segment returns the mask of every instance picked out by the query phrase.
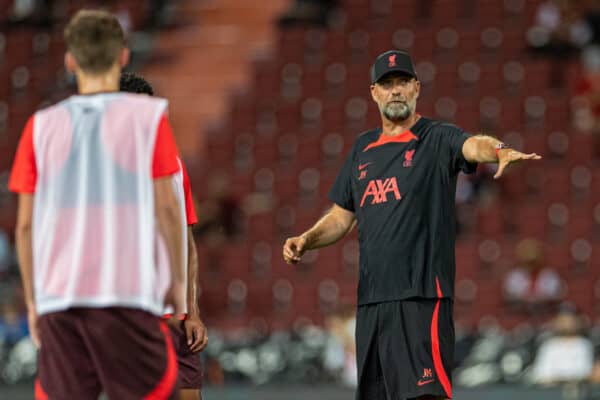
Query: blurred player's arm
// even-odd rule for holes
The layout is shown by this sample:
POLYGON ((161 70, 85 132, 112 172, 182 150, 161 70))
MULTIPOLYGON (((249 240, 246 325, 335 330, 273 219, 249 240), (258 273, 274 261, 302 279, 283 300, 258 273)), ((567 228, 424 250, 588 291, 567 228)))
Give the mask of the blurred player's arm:
POLYGON ((171 287, 171 298, 167 300, 173 301, 173 305, 176 313, 181 311, 183 304, 181 304, 181 294, 185 289, 183 286, 184 279, 183 252, 183 236, 180 228, 184 223, 179 204, 177 200, 173 185, 173 176, 167 176, 154 180, 154 188, 155 210, 158 228, 167 248, 170 262, 172 286, 171 287))
POLYGON ((187 250, 188 257, 187 274, 187 307, 188 313, 184 323, 184 327, 186 335, 188 347, 193 352, 202 351, 206 346, 208 342, 207 330, 202 320, 200 319, 197 293, 198 271, 198 259, 196 245, 192 228, 198 221, 198 217, 196 213, 191 189, 190 180, 184 163, 180 159, 181 170, 183 177, 183 185, 185 200, 185 211, 187 226, 187 250))
POLYGON ((188 225, 188 232, 187 236, 188 240, 187 246, 188 248, 188 265, 187 272, 188 276, 187 283, 188 281, 187 296, 187 309, 190 316, 199 318, 199 311, 197 290, 198 268, 198 259, 195 241, 193 235, 192 228, 188 225))
POLYGON ((523 160, 537 160, 542 158, 535 153, 526 154, 507 147, 502 149, 503 143, 499 140, 493 137, 485 135, 475 135, 466 140, 463 145, 462 150, 463 156, 468 162, 477 163, 499 163, 497 172, 494 177, 497 179, 503 174, 504 170, 509 164, 523 160))
POLYGON ((16 244, 19 266, 24 290, 26 306, 30 310, 35 309, 33 282, 32 240, 33 201, 34 198, 32 194, 21 193, 19 196, 17 221, 15 230, 16 244))
POLYGON ((188 269, 187 306, 188 314, 184 324, 186 332, 187 344, 192 352, 202 351, 208 345, 208 339, 207 330, 200 316, 198 301, 197 281, 198 277, 198 259, 195 241, 193 235, 192 228, 188 225, 188 269))
POLYGON ((180 169, 180 165, 177 149, 171 127, 167 116, 163 115, 159 122, 154 147, 154 153, 152 163, 152 173, 154 188, 155 212, 157 220, 157 226, 167 247, 171 271, 171 285, 165 299, 165 303, 174 307, 174 314, 176 315, 182 312, 185 305, 182 297, 185 292, 184 279, 187 267, 184 263, 184 250, 183 235, 181 227, 187 225, 184 220, 179 203, 176 196, 173 177, 180 169))
POLYGON ((32 194, 20 193, 19 198, 17 221, 15 233, 17 253, 19 265, 28 315, 28 325, 32 341, 39 348, 41 344, 37 327, 37 312, 35 304, 35 300, 33 282, 33 262, 32 233, 33 207, 34 197, 32 194))
POLYGON ((19 194, 17 221, 15 231, 16 247, 28 316, 28 320, 30 335, 36 346, 40 346, 39 336, 37 328, 37 312, 35 303, 33 267, 33 246, 32 241, 34 193, 36 189, 37 175, 37 168, 34 147, 33 133, 34 117, 31 117, 25 126, 15 157, 9 183, 9 190, 19 194))
POLYGON ((311 228, 300 236, 287 239, 283 248, 283 258, 288 263, 297 263, 305 251, 324 247, 332 244, 343 238, 351 229, 354 225, 355 219, 354 213, 343 208, 335 203, 330 210, 311 228))

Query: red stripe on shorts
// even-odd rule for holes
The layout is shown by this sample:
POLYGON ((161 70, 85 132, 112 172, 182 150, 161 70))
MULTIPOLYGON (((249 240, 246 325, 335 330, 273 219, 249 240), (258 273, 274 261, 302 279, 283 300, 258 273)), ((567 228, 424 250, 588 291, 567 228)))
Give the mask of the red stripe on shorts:
POLYGON ((173 391, 176 382, 178 370, 176 353, 175 352, 168 327, 162 320, 160 323, 160 329, 163 334, 164 335, 167 349, 167 366, 164 374, 161 380, 152 392, 145 396, 143 400, 165 400, 169 398, 173 391))
POLYGON ((441 356, 438 332, 438 322, 440 302, 443 295, 440 286, 438 278, 436 276, 436 283, 438 298, 432 318, 431 329, 432 353, 435 371, 444 390, 448 398, 452 398, 452 392, 451 385, 443 365, 441 356))
POLYGON ((36 379, 35 382, 34 388, 35 396, 35 400, 48 400, 48 396, 46 392, 43 389, 39 380, 40 379, 36 379))

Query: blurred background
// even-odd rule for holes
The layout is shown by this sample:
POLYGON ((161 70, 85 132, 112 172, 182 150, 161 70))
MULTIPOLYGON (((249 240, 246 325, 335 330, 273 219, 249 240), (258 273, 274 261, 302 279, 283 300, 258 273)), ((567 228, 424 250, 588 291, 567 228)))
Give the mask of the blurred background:
POLYGON ((456 199, 458 210, 457 274, 455 308, 457 345, 454 377, 456 399, 600 399, 600 0, 131 0, 107 1, 75 0, 0 0, 0 399, 31 399, 36 355, 28 336, 14 243, 16 197, 6 191, 9 171, 24 122, 34 111, 75 93, 75 79, 64 71, 62 30, 71 15, 80 8, 103 7, 117 14, 127 32, 133 56, 129 70, 139 72, 153 84, 156 94, 170 100, 170 116, 182 158, 189 169, 200 221, 194 230, 199 253, 201 316, 209 328, 210 344, 204 352, 206 399, 352 398, 356 380, 353 333, 359 247, 354 234, 335 246, 306 254, 299 266, 287 266, 280 257, 284 238, 305 231, 329 205, 327 192, 357 134, 380 124, 378 109, 369 96, 369 68, 376 55, 392 48, 408 50, 413 56, 423 88, 417 109, 423 115, 456 123, 468 131, 494 135, 518 149, 543 154, 543 161, 515 168, 498 182, 492 181, 493 167, 480 166, 476 176, 460 176, 456 199))

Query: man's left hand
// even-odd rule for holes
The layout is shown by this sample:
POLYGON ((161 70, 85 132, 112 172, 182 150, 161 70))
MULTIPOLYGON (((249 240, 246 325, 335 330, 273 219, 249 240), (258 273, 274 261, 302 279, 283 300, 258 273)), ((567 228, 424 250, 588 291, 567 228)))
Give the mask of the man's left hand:
POLYGON ((543 158, 535 153, 526 154, 512 149, 502 149, 498 151, 498 170, 494 176, 494 180, 500 178, 503 174, 506 167, 510 164, 518 162, 524 160, 538 160, 543 158))
POLYGON ((184 322, 184 327, 187 339, 187 343, 191 351, 195 353, 202 351, 206 347, 208 343, 208 339, 207 330, 202 320, 198 317, 188 317, 184 322))

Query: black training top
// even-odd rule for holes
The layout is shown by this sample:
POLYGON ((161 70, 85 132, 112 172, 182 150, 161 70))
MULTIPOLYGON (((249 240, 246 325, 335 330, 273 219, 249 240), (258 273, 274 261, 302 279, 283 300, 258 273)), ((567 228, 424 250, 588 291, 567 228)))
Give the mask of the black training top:
POLYGON ((370 130, 357 138, 351 151, 329 194, 330 199, 341 207, 355 213, 360 246, 360 272, 358 290, 358 305, 418 297, 426 298, 453 297, 455 274, 455 194, 458 171, 474 173, 477 165, 466 161, 462 153, 462 145, 469 136, 462 129, 450 124, 421 117, 410 130, 393 137, 381 135, 381 129, 370 130))

